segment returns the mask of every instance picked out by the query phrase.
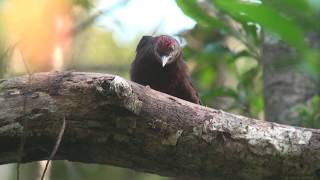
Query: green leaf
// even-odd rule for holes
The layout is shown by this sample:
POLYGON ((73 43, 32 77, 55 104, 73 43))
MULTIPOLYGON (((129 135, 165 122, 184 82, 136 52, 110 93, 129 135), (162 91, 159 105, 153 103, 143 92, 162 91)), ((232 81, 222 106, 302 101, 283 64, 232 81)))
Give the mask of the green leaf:
POLYGON ((273 8, 263 4, 251 3, 245 3, 238 0, 231 0, 227 1, 223 0, 216 0, 212 2, 220 9, 235 19, 242 22, 251 22, 260 24, 265 30, 275 33, 281 36, 283 40, 287 41, 289 43, 299 49, 305 49, 304 34, 301 28, 297 24, 287 17, 275 10, 273 8))
POLYGON ((316 128, 320 128, 320 96, 315 96, 308 102, 304 104, 299 104, 290 109, 292 110, 291 111, 298 113, 300 120, 301 118, 302 123, 305 127, 316 128))
POLYGON ((253 80, 257 75, 259 72, 259 67, 257 66, 252 68, 240 75, 240 81, 239 83, 244 86, 247 87, 251 84, 253 80))
POLYGON ((177 5, 180 7, 184 14, 185 14, 193 19, 198 23, 205 26, 217 27, 222 28, 226 30, 227 28, 220 20, 215 17, 208 15, 198 4, 197 0, 176 0, 177 5))
POLYGON ((251 57, 251 55, 247 50, 243 50, 237 53, 233 54, 232 58, 230 58, 228 59, 228 63, 234 63, 239 59, 242 57, 251 57))
POLYGON ((320 78, 320 60, 319 62, 320 56, 320 52, 317 51, 319 50, 308 50, 304 53, 305 57, 304 55, 305 60, 300 62, 301 63, 297 64, 299 70, 306 73, 310 75, 315 79, 319 80, 320 78))
POLYGON ((276 0, 269 0, 264 2, 265 4, 270 5, 275 8, 281 10, 279 9, 286 11, 295 11, 297 13, 310 11, 311 9, 308 0, 280 0, 282 1, 276 0))
POLYGON ((212 68, 208 67, 204 69, 199 73, 199 85, 202 87, 208 87, 208 85, 212 84, 214 81, 216 77, 216 73, 212 68))
POLYGON ((205 94, 204 94, 207 98, 224 97, 230 97, 236 99, 238 98, 238 92, 237 92, 234 90, 230 88, 226 87, 217 87, 215 88, 214 88, 209 92, 205 94))

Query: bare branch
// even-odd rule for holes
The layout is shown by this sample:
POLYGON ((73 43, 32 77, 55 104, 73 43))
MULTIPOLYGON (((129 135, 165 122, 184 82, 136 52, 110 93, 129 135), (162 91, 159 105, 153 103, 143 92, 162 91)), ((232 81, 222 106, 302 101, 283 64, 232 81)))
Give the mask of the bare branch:
POLYGON ((27 95, 29 100, 26 114, 22 114, 24 94, 23 89, 28 85, 28 76, 0 81, 0 145, 0 164, 17 162, 17 151, 25 125, 23 120, 28 118, 28 132, 22 160, 26 162, 47 159, 57 138, 57 133, 61 127, 61 120, 64 116, 68 125, 65 129, 64 137, 54 159, 63 159, 88 163, 109 164, 147 172, 151 172, 166 176, 182 176, 206 178, 229 179, 319 179, 320 171, 320 130, 301 128, 256 120, 201 106, 155 91, 149 88, 131 82, 117 76, 93 73, 65 72, 61 73, 39 73, 33 75, 27 95))

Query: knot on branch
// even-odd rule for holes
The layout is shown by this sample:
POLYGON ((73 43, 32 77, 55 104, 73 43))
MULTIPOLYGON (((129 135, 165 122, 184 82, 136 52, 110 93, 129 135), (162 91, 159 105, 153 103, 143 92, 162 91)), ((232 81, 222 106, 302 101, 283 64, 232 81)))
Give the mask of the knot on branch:
POLYGON ((104 81, 96 88, 99 92, 108 96, 113 100, 117 102, 119 105, 123 106, 130 111, 138 115, 140 112, 142 107, 142 103, 135 94, 134 94, 130 84, 124 79, 118 76, 116 76, 111 80, 104 81))

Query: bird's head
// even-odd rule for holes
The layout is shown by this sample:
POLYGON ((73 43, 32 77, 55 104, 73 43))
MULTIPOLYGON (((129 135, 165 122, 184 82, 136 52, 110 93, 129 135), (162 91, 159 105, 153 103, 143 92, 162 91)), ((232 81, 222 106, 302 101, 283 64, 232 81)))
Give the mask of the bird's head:
POLYGON ((155 38, 155 47, 154 45, 155 54, 163 67, 167 66, 166 65, 171 63, 174 62, 181 53, 181 48, 178 42, 173 37, 166 35, 161 35, 156 37, 155 38))
POLYGON ((138 44, 136 51, 138 56, 143 57, 149 57, 151 56, 153 60, 157 61, 163 67, 172 63, 179 59, 180 55, 182 54, 182 50, 178 42, 173 37, 166 35, 162 35, 158 36, 143 36, 139 43, 138 44))

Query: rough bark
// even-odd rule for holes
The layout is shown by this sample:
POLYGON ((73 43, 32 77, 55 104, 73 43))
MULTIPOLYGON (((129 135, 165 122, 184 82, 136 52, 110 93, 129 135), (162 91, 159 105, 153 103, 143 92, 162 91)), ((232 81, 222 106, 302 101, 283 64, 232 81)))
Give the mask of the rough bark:
POLYGON ((62 142, 55 159, 63 159, 88 163, 95 163, 108 164, 135 169, 141 171, 156 173, 164 176, 189 177, 208 179, 319 179, 320 173, 320 130, 308 129, 255 120, 194 104, 153 90, 112 75, 89 73, 63 72, 33 74, 30 79, 26 76, 0 81, 0 164, 17 162, 18 157, 17 153, 23 129, 26 133, 26 142, 23 157, 23 162, 28 162, 46 159, 51 151, 57 137, 63 118, 66 118, 66 127, 62 142), (26 118, 28 123, 24 124, 26 118))
MULTIPOLYGON (((292 108, 298 104, 304 104, 313 97, 319 93, 319 82, 305 73, 299 72, 293 63, 299 59, 303 58, 296 50, 285 43, 274 37, 271 34, 265 33, 263 46, 262 49, 262 57, 264 72, 264 85, 265 107, 265 112, 266 120, 269 121, 292 125, 301 125, 298 115, 292 108)), ((314 48, 319 47, 320 39, 319 35, 315 33, 310 33, 307 39, 310 46, 314 48)))

